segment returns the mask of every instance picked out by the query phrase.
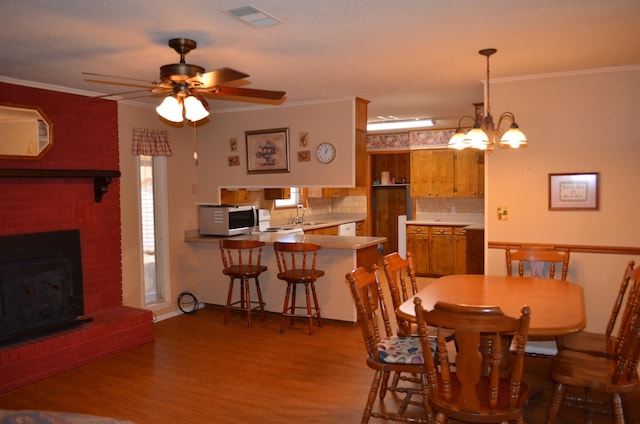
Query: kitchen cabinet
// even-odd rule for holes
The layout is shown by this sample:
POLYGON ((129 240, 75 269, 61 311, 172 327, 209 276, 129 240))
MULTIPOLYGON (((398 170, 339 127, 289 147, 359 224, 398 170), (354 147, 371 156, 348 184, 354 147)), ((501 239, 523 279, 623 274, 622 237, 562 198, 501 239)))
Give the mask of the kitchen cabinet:
POLYGON ((456 151, 440 149, 426 149, 411 151, 411 193, 412 197, 471 198, 484 196, 484 176, 483 153, 470 150, 456 151))
POLYGON ((398 251, 398 216, 408 214, 408 203, 409 194, 406 185, 390 185, 388 186, 373 186, 372 193, 372 218, 373 234, 380 237, 386 237, 387 241, 384 244, 383 254, 386 254, 398 251))
POLYGON ((362 195, 366 195, 366 191, 364 187, 352 187, 354 188, 346 187, 334 187, 330 188, 322 188, 322 198, 329 198, 342 197, 362 195))
POLYGON ((242 205, 251 204, 251 192, 246 189, 237 189, 233 190, 227 189, 221 189, 221 204, 242 205))
POLYGON ((407 225, 407 249, 412 255, 415 268, 417 275, 428 276, 436 276, 468 273, 467 259, 468 253, 467 232, 466 228, 455 226, 429 225, 412 225, 407 225))
POLYGON ((360 221, 356 222, 356 236, 365 236, 365 228, 364 221, 360 221))
MULTIPOLYGON (((371 210, 372 234, 387 238, 387 242, 383 246, 383 253, 386 254, 398 251, 398 216, 403 215, 412 216, 413 211, 408 184, 392 184, 390 185, 373 185, 371 189, 371 210)), ((390 176, 398 183, 409 178, 410 154, 406 152, 385 153, 371 154, 372 181, 380 181, 382 172, 389 172, 390 176)))
POLYGON ((411 152, 410 178, 411 186, 411 193, 412 197, 440 197, 449 198, 453 197, 454 189, 453 183, 454 173, 454 152, 449 150, 443 150, 428 149, 424 150, 416 150, 411 152))
POLYGON ((484 230, 480 229, 467 229, 466 234, 466 274, 484 274, 484 248, 485 244, 484 239, 484 230))
POLYGON ((465 198, 471 198, 484 197, 484 152, 473 150, 462 150, 454 153, 454 197, 465 198))
POLYGON ((429 227, 421 225, 407 225, 406 231, 407 233, 407 251, 411 253, 416 274, 424 276, 429 274, 429 227))
POLYGON ((289 199, 291 195, 290 188, 263 188, 263 195, 265 200, 270 200, 289 199))
POLYGON ((304 230, 305 235, 306 234, 321 235, 338 235, 338 226, 328 226, 330 227, 325 227, 308 230, 304 230))

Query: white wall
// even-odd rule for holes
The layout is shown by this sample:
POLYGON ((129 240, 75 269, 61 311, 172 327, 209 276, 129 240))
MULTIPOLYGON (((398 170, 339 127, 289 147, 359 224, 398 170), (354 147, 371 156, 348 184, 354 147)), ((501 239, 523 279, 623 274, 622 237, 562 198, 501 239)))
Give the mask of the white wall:
POLYGON ((145 307, 141 264, 142 256, 140 239, 141 235, 138 197, 137 166, 137 157, 131 154, 132 128, 137 127, 169 131, 169 137, 173 155, 168 157, 167 165, 169 216, 169 229, 170 273, 172 292, 167 295, 167 305, 163 308, 153 311, 160 315, 176 311, 176 300, 179 292, 193 289, 189 274, 184 272, 184 262, 188 263, 190 255, 183 241, 183 230, 195 227, 195 195, 192 191, 192 186, 195 182, 195 169, 192 154, 192 140, 193 130, 190 126, 181 127, 173 127, 160 120, 153 108, 122 103, 118 105, 121 184, 122 253, 123 283, 123 303, 130 306, 145 307))
MULTIPOLYGON (((486 240, 496 242, 558 243, 605 246, 640 246, 640 226, 636 225, 637 211, 640 204, 636 185, 640 178, 640 168, 636 162, 640 154, 640 134, 636 126, 640 113, 640 67, 554 75, 498 82, 491 85, 491 106, 494 117, 505 111, 513 112, 521 129, 528 137, 529 147, 520 151, 498 150, 488 156, 486 163, 486 240), (598 172, 600 176, 600 209, 596 211, 548 211, 548 173, 598 172), (508 221, 497 221, 498 206, 508 207, 508 221)), ((568 278, 584 287, 587 310, 587 330, 604 331, 625 264, 632 258, 640 265, 640 257, 574 253, 571 258, 568 278)), ((486 260, 486 274, 505 274, 504 250, 488 249, 486 260)))
POLYGON ((292 185, 305 186, 321 185, 325 187, 338 186, 342 187, 355 185, 354 169, 355 153, 355 98, 341 100, 336 100, 303 105, 283 106, 265 109, 242 111, 230 113, 213 114, 209 123, 198 129, 198 146, 200 162, 198 169, 198 202, 219 202, 219 187, 249 188, 254 187, 288 187, 292 185), (247 174, 245 131, 262 130, 275 128, 289 128, 290 144, 290 173, 247 174), (330 142, 337 148, 336 160, 326 165, 320 164, 315 157, 315 149, 321 142, 330 142), (311 162, 297 162, 297 152, 307 149, 311 154, 311 162), (298 140, 300 132, 307 132, 309 136, 308 147, 301 147, 298 140), (241 166, 228 166, 228 156, 239 155, 241 166), (230 138, 237 139, 238 152, 230 152, 230 138))
POLYGON ((130 306, 144 307, 140 241, 140 221, 138 210, 137 161, 131 153, 132 127, 168 130, 173 156, 168 157, 168 180, 170 273, 172 292, 167 296, 168 305, 153 311, 159 316, 173 314, 177 309, 176 300, 181 291, 188 290, 198 297, 202 280, 214 284, 227 284, 226 277, 207 275, 200 264, 212 261, 221 261, 220 257, 209 257, 206 250, 196 249, 184 242, 184 231, 197 228, 197 202, 218 202, 219 187, 286 187, 293 185, 354 186, 355 98, 300 105, 286 106, 229 113, 212 114, 208 122, 198 127, 196 132, 199 163, 197 167, 193 158, 194 144, 194 130, 192 126, 171 126, 160 119, 152 107, 120 103, 118 107, 121 183, 123 303, 130 306), (247 175, 244 132, 249 130, 289 127, 290 131, 291 173, 247 175), (337 157, 330 165, 322 165, 315 159, 314 152, 318 144, 325 141, 333 143, 337 149, 337 157), (297 150, 311 150, 311 162, 297 162, 297 150), (309 145, 303 149, 298 144, 298 134, 302 131, 309 132, 309 145), (240 155, 240 167, 228 167, 228 156, 233 154, 240 155), (238 142, 238 152, 231 152, 229 141, 233 136, 238 142))

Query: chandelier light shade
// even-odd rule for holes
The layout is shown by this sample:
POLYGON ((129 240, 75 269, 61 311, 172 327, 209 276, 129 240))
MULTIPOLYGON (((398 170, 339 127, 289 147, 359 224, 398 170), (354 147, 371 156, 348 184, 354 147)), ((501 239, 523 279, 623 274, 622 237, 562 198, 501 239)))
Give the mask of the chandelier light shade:
POLYGON ((500 115, 497 125, 494 126, 493 118, 491 114, 490 97, 490 69, 489 64, 490 56, 496 53, 496 49, 491 48, 478 51, 480 55, 486 56, 487 64, 486 97, 486 115, 483 117, 478 116, 474 118, 467 116, 460 118, 456 131, 449 141, 448 147, 454 149, 459 149, 472 148, 491 152, 498 145, 505 148, 518 148, 527 146, 527 139, 516 123, 514 114, 510 112, 505 112, 500 115), (465 118, 469 118, 473 120, 473 126, 466 133, 463 128, 462 123, 465 118), (510 127, 505 133, 500 129, 503 122, 510 122, 510 127))

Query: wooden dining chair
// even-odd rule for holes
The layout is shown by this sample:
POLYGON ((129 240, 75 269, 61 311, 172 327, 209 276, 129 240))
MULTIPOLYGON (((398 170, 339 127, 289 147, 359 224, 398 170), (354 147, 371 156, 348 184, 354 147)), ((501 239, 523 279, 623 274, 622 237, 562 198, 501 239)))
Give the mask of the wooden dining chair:
MULTIPOLYGON (((402 303, 406 301, 418 291, 415 271, 413 264, 411 253, 407 251, 405 260, 396 252, 387 255, 383 257, 383 266, 389 289, 394 311, 398 309, 402 303)), ((403 319, 395 313, 399 336, 408 336, 415 332, 412 329, 413 322, 403 319)))
POLYGON ((425 360, 429 386, 428 400, 430 411, 436 423, 447 423, 449 419, 467 423, 524 423, 523 410, 529 392, 527 383, 522 380, 524 365, 524 354, 527 341, 531 310, 523 305, 520 317, 505 316, 498 306, 482 306, 460 305, 438 302, 428 311, 424 310, 420 298, 416 297, 414 301, 419 333, 425 360), (437 361, 434 361, 429 340, 428 325, 436 327, 437 346, 436 353, 437 361), (457 352, 451 352, 443 334, 449 329, 455 330, 457 352))
MULTIPOLYGON (((640 359, 640 290, 632 290, 631 294, 634 298, 629 306, 628 322, 621 335, 619 351, 615 358, 591 355, 587 353, 563 349, 552 359, 549 375, 554 384, 553 392, 548 414, 547 423, 554 424, 562 406, 574 407, 586 410, 586 422, 590 422, 594 412, 612 414, 615 424, 621 424, 634 422, 630 412, 631 410, 624 395, 635 390, 638 385, 638 367, 640 359), (566 393, 567 387, 582 389, 584 394, 578 395, 566 393), (594 396, 594 391, 608 397, 608 401, 603 401, 600 396, 594 396)), ((636 285, 640 277, 640 267, 631 272, 631 279, 636 285)))
POLYGON ((557 343, 558 349, 566 349, 578 351, 600 356, 605 356, 613 358, 619 353, 620 343, 622 341, 624 332, 627 328, 630 317, 630 313, 633 308, 632 302, 638 297, 634 290, 640 290, 640 285, 633 283, 630 290, 628 289, 632 271, 635 265, 635 261, 629 261, 626 266, 619 286, 617 295, 604 333, 599 333, 583 331, 562 336, 557 337, 557 343), (624 303, 624 307, 620 322, 618 326, 617 336, 613 333, 617 323, 619 314, 624 303))
POLYGON ((265 243, 255 240, 222 239, 219 243, 223 265, 223 274, 230 276, 227 300, 225 310, 224 324, 226 325, 229 319, 231 310, 240 310, 245 312, 247 319, 247 326, 252 328, 252 321, 251 312, 254 310, 259 310, 261 314, 261 319, 265 319, 264 303, 260 287, 259 278, 260 274, 267 270, 267 266, 261 265, 261 257, 262 249, 265 243), (240 292, 239 300, 233 302, 234 283, 236 279, 240 279, 240 292), (250 280, 255 281, 255 288, 258 299, 257 301, 251 301, 250 280))
POLYGON ((358 322, 362 333, 367 354, 366 365, 375 371, 362 417, 361 423, 368 423, 370 418, 378 418, 392 421, 425 423, 429 422, 424 415, 424 411, 418 416, 409 416, 407 409, 413 396, 420 396, 424 409, 428 412, 428 385, 420 340, 416 337, 394 336, 380 281, 375 263, 370 270, 360 267, 345 275, 357 310, 358 322), (386 387, 391 372, 411 374, 418 376, 419 384, 408 384, 400 386, 386 387), (398 395, 384 402, 387 390, 398 395), (396 408, 392 408, 390 403, 399 400, 396 408), (379 407, 374 409, 377 397, 379 397, 379 407))
POLYGON ((316 318, 318 326, 322 326, 321 311, 315 285, 316 280, 325 275, 324 271, 316 268, 317 256, 321 246, 313 243, 291 242, 274 242, 274 249, 279 270, 277 278, 287 283, 284 304, 281 321, 280 333, 284 333, 287 320, 293 325, 296 317, 303 317, 308 321, 309 334, 313 335, 313 319, 316 318), (304 286, 305 292, 305 306, 296 306, 298 284, 304 286))
POLYGON ((513 273, 514 262, 517 264, 518 273, 521 277, 527 275, 533 277, 554 278, 557 263, 561 263, 561 280, 566 280, 568 271, 570 255, 569 251, 559 251, 552 248, 539 246, 526 246, 516 249, 509 248, 505 249, 507 275, 511 276, 513 273), (525 262, 528 262, 528 272, 525 271, 525 262))

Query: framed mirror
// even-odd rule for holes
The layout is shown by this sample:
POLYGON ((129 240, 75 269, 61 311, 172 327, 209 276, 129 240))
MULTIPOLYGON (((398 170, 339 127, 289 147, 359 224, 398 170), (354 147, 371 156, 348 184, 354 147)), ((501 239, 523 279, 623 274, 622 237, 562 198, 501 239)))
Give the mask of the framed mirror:
POLYGON ((40 159, 51 147, 53 143, 53 124, 38 106, 27 105, 5 102, 0 102, 0 159, 40 159))

